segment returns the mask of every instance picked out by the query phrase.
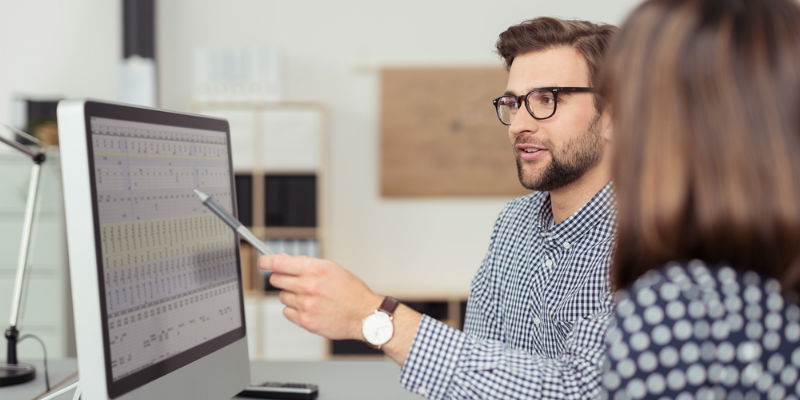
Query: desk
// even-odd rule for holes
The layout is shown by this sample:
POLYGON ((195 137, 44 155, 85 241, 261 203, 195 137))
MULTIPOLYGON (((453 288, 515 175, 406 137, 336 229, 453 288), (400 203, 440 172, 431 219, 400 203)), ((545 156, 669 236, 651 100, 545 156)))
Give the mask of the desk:
MULTIPOLYGON (((400 367, 388 360, 307 361, 276 361, 254 360, 251 364, 251 382, 256 383, 264 381, 289 381, 315 383, 319 386, 319 400, 359 399, 421 399, 415 395, 405 390, 399 383, 400 367)), ((42 394, 45 388, 43 366, 41 361, 28 362, 36 366, 37 371, 36 380, 20 385, 0 388, 0 399, 31 399, 42 394)), ((55 385, 76 371, 78 362, 74 359, 59 359, 48 361, 51 385, 55 385)), ((57 399, 71 400, 73 395, 72 390, 57 399)))

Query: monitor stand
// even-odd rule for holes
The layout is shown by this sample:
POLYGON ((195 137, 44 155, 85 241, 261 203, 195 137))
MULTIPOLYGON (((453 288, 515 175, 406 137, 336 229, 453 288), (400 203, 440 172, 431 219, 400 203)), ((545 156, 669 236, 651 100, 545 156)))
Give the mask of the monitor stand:
POLYGON ((56 389, 53 389, 49 392, 40 397, 39 400, 51 400, 69 391, 70 390, 75 389, 72 400, 76 400, 80 399, 81 395, 81 391, 79 383, 81 381, 77 380, 67 385, 56 389))

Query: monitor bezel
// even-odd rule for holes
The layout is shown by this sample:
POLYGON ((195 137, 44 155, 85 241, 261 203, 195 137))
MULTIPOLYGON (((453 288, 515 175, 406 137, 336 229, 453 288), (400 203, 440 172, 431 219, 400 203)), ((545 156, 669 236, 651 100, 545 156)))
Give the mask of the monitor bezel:
MULTIPOLYGON (((241 326, 194 347, 166 359, 125 376, 115 381, 112 376, 109 332, 105 294, 105 288, 102 252, 100 246, 95 246, 96 270, 98 281, 98 294, 102 323, 103 356, 105 367, 105 377, 107 393, 112 398, 118 397, 172 372, 246 337, 246 327, 244 311, 241 269, 237 268, 239 302, 241 326)), ((204 116, 176 113, 159 110, 90 101, 85 101, 84 123, 86 140, 90 190, 92 207, 94 239, 96 243, 101 243, 93 144, 91 118, 96 117, 137 122, 150 123, 180 127, 219 131, 224 131, 228 145, 228 165, 230 173, 231 193, 233 215, 238 216, 235 188, 235 176, 232 164, 230 128, 226 120, 204 116)), ((236 265, 241 265, 238 236, 234 233, 233 240, 236 247, 236 265)))

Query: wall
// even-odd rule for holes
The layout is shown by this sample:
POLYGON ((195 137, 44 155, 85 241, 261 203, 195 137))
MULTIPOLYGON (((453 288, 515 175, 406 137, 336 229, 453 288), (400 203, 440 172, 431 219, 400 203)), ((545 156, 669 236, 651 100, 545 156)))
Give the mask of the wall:
MULTIPOLYGON (((508 198, 468 198, 386 199, 379 196, 379 67, 403 65, 488 65, 500 62, 493 49, 497 35, 509 26, 535 16, 546 15, 619 23, 638 1, 630 0, 603 2, 570 0, 550 1, 439 1, 411 0, 400 2, 357 0, 294 2, 267 0, 171 0, 158 2, 157 53, 161 86, 160 97, 162 107, 187 111, 191 100, 193 49, 206 46, 272 46, 282 50, 286 100, 321 102, 329 109, 328 146, 328 256, 359 275, 378 292, 404 297, 466 295, 469 283, 484 254, 495 217, 508 198)), ((474 112, 492 112, 488 98, 486 108, 474 112)))
POLYGON ((15 93, 36 98, 91 97, 116 100, 118 92, 118 71, 122 55, 121 10, 121 1, 97 0, 27 0, 23 1, 3 0, 0 6, 0 48, 3 56, 0 65, 0 121, 11 122, 9 101, 15 93))

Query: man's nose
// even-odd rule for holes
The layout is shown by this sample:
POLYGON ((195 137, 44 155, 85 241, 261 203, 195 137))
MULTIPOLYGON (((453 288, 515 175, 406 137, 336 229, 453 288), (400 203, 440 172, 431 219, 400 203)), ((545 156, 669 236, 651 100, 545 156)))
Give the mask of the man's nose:
POLYGON ((536 120, 524 107, 520 107, 512 117, 511 123, 509 126, 509 134, 513 136, 518 136, 527 133, 535 133, 538 129, 540 121, 536 120))

